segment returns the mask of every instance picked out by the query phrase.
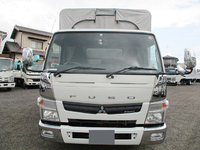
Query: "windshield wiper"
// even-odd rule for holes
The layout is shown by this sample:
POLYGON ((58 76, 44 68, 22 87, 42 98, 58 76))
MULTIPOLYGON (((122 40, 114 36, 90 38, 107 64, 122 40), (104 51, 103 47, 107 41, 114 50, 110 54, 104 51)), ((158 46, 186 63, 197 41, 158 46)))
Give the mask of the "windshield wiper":
POLYGON ((110 78, 114 78, 114 76, 112 75, 117 74, 124 71, 135 70, 156 70, 158 69, 150 68, 140 67, 134 66, 130 66, 132 67, 124 68, 122 69, 112 73, 106 75, 107 78, 112 77, 110 78))
POLYGON ((60 73, 69 71, 75 69, 89 70, 106 70, 103 68, 97 68, 91 67, 79 66, 75 66, 77 67, 67 68, 69 69, 64 69, 60 71, 55 72, 54 75, 55 76, 59 75, 60 73))

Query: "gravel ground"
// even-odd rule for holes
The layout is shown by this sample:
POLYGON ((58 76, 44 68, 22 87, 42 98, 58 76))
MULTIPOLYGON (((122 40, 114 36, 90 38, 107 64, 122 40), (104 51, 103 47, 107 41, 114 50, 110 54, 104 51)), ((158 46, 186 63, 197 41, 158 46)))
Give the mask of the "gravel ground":
POLYGON ((102 150, 100 149, 108 150, 112 149, 117 150, 160 150, 170 150, 174 149, 179 150, 200 150, 200 109, 198 108, 200 105, 200 83, 193 83, 192 85, 168 86, 168 94, 167 99, 169 100, 170 104, 167 114, 166 120, 168 129, 166 138, 164 143, 158 145, 138 146, 105 146, 83 145, 77 145, 57 143, 46 141, 40 138, 38 129, 39 111, 36 101, 37 97, 39 96, 39 92, 37 88, 31 88, 26 90, 19 87, 17 87, 11 91, 0 89, 0 150, 61 150, 59 149, 76 150, 80 149, 83 150, 91 149, 96 150, 102 150))

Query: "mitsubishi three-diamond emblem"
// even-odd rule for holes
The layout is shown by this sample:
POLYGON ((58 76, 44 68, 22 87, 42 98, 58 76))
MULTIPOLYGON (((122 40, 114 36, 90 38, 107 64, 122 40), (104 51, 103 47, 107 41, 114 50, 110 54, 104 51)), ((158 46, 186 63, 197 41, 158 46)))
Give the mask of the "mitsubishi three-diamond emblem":
POLYGON ((100 113, 106 113, 106 112, 103 106, 101 106, 99 111, 97 112, 100 113))

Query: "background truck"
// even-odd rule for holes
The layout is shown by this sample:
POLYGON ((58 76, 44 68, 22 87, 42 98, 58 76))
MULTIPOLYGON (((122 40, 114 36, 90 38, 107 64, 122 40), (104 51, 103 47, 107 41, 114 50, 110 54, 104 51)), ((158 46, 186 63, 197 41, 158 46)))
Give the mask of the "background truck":
MULTIPOLYGON (((167 75, 167 83, 171 85, 184 84, 190 85, 197 80, 198 76, 197 75, 197 70, 195 69, 194 68, 192 72, 188 74, 184 73, 179 73, 178 69, 176 68, 166 68, 165 71, 167 75)), ((179 70, 181 67, 183 71, 184 69, 184 72, 188 72, 185 69, 180 66, 178 66, 179 70)))
MULTIPOLYGON (((166 77, 161 55, 154 34, 150 32, 151 28, 151 16, 150 12, 143 10, 111 9, 63 9, 60 14, 60 31, 54 33, 50 44, 48 48, 43 70, 41 74, 40 95, 37 100, 40 110, 40 114, 41 118, 39 122, 40 133, 42 137, 50 140, 64 143, 91 144, 126 145, 155 144, 163 142, 166 134, 166 128, 165 117, 168 104, 166 97, 166 77)), ((28 49, 25 53, 29 52, 28 49)))
POLYGON ((173 84, 175 85, 180 84, 184 84, 191 85, 191 83, 197 80, 197 71, 195 67, 196 67, 196 58, 191 56, 190 50, 186 49, 184 51, 184 63, 185 67, 184 68, 179 65, 177 65, 177 68, 167 68, 165 69, 167 76, 167 83, 169 84, 173 84))
POLYGON ((7 88, 7 90, 11 91, 9 90, 13 90, 11 89, 15 87, 14 77, 13 70, 13 59, 9 58, 0 57, 0 88, 7 88))
POLYGON ((40 75, 42 71, 42 68, 43 62, 39 61, 40 57, 39 55, 34 55, 33 58, 33 64, 32 66, 28 66, 24 64, 19 61, 16 61, 15 64, 15 70, 14 72, 15 76, 15 80, 16 84, 22 86, 24 88, 26 88, 30 86, 36 86, 40 84, 40 75))

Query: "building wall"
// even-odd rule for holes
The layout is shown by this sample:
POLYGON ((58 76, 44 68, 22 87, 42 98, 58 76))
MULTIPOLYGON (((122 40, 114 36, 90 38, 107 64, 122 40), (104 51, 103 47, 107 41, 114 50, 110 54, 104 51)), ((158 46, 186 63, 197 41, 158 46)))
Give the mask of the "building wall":
POLYGON ((50 41, 51 37, 44 36, 40 35, 32 34, 23 32, 22 34, 22 32, 18 32, 16 35, 15 39, 13 40, 18 43, 21 48, 23 48, 30 47, 35 50, 42 51, 44 51, 48 45, 49 41, 50 41), (43 44, 43 45, 42 49, 39 49, 35 48, 31 47, 31 43, 31 41, 35 41, 42 42, 43 44), (32 39, 28 38, 30 37, 34 39, 32 39))
POLYGON ((3 38, 0 32, 0 55, 2 52, 2 40, 3 38))
POLYGON ((21 46, 21 41, 22 39, 21 38, 22 32, 17 32, 16 36, 14 40, 17 44, 18 43, 19 46, 21 46))
POLYGON ((172 65, 176 65, 177 64, 177 60, 173 59, 164 59, 164 63, 171 64, 172 65))
MULTIPOLYGON (((39 52, 40 55, 42 53, 40 52, 45 52, 46 48, 47 48, 48 44, 50 41, 51 37, 49 37, 41 35, 34 34, 23 32, 17 32, 16 36, 14 40, 14 41, 18 43, 18 44, 22 49, 24 48, 31 47, 34 51, 35 53, 35 51, 39 52), (38 48, 40 49, 36 48, 33 48, 31 42, 33 41, 37 42, 41 42, 43 43, 42 45, 42 49, 38 48)), ((22 58, 22 54, 16 54, 15 57, 15 59, 20 60, 22 58)), ((42 57, 41 55, 40 60, 43 60, 43 56, 42 57)))
POLYGON ((22 54, 18 53, 16 53, 15 56, 15 61, 20 61, 18 60, 22 61, 22 54))
POLYGON ((22 36, 22 48, 29 47, 31 47, 31 42, 31 41, 35 41, 42 42, 43 44, 43 48, 41 49, 34 48, 32 47, 35 51, 36 50, 45 50, 45 49, 48 45, 49 40, 50 42, 50 37, 42 36, 43 35, 38 35, 27 33, 23 33, 22 36), (31 39, 28 37, 34 38, 36 39, 31 39))
POLYGON ((4 40, 7 35, 7 33, 4 33, 0 32, 0 54, 2 54, 3 44, 2 46, 3 42, 2 41, 4 40))

